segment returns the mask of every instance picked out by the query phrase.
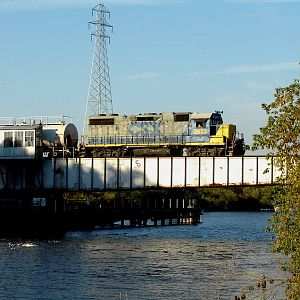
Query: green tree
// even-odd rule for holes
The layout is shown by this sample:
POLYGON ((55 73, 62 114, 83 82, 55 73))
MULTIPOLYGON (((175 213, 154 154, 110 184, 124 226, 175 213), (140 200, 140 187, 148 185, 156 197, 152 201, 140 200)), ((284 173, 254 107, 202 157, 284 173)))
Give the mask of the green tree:
POLYGON ((270 229, 275 232, 274 251, 282 254, 286 256, 287 260, 283 267, 289 272, 290 276, 287 280, 287 285, 286 294, 289 299, 300 299, 300 155, 300 81, 296 79, 293 83, 286 87, 276 89, 273 102, 269 104, 263 104, 262 107, 268 116, 266 126, 260 129, 260 134, 254 135, 254 146, 263 149, 269 149, 269 156, 276 155, 276 166, 282 170, 282 174, 279 179, 280 186, 278 187, 273 200, 274 205, 277 210, 274 214, 270 223, 270 229))

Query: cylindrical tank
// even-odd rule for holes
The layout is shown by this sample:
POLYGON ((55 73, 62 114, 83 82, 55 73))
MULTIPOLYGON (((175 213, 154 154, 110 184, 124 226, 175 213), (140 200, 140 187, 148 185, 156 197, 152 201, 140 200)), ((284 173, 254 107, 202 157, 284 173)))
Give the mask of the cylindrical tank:
POLYGON ((68 147, 76 147, 78 143, 78 133, 77 129, 75 125, 71 123, 67 123, 69 124, 57 124, 43 125, 43 144, 48 147, 63 147, 67 148, 68 147))

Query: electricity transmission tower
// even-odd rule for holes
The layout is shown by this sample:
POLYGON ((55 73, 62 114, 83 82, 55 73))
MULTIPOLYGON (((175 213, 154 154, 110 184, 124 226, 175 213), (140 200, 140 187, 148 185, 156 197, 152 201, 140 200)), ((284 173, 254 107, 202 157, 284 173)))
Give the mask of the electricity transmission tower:
POLYGON ((110 79, 107 52, 107 39, 110 39, 106 32, 109 27, 112 31, 112 26, 107 23, 107 19, 110 15, 110 13, 103 4, 99 4, 92 9, 92 15, 95 16, 95 20, 90 22, 89 25, 95 25, 95 31, 91 34, 91 38, 94 42, 94 49, 92 65, 89 84, 85 115, 83 133, 86 134, 87 117, 99 114, 108 114, 113 113, 110 79))

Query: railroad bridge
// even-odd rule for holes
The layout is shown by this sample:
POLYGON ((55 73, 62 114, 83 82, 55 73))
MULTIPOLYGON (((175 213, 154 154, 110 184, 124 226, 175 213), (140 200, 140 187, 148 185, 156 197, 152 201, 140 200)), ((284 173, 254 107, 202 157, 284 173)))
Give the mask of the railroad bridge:
POLYGON ((40 159, 24 157, 0 159, 0 236, 8 234, 17 235, 20 231, 41 233, 85 229, 92 229, 96 227, 134 226, 186 224, 196 224, 200 222, 201 208, 197 199, 188 199, 180 197, 180 190, 187 189, 223 186, 248 186, 273 185, 280 174, 274 163, 274 158, 267 159, 263 156, 242 156, 240 157, 149 157, 115 158, 44 158, 40 159), (121 192, 127 193, 131 190, 157 190, 164 189, 169 191, 167 196, 143 199, 132 201, 130 197, 108 201, 103 201, 103 194, 111 192, 121 192))
POLYGON ((273 185, 280 173, 274 166, 274 158, 267 159, 263 156, 242 156, 240 157, 150 157, 118 158, 58 158, 38 160, 28 160, 14 159, 0 160, 0 189, 24 190, 29 189, 37 189, 75 191, 96 191, 130 189, 185 188, 194 188, 224 186, 246 186, 273 185))

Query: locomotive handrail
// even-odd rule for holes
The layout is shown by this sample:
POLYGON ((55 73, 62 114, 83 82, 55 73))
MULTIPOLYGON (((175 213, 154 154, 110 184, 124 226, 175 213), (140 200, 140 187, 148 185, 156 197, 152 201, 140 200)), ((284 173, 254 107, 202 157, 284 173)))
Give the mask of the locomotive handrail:
POLYGON ((127 145, 133 145, 158 144, 156 145, 165 144, 184 144, 188 142, 186 138, 190 136, 189 135, 183 134, 181 135, 169 135, 157 136, 153 135, 153 136, 149 135, 145 136, 146 135, 140 136, 127 136, 129 135, 124 136, 120 136, 114 135, 116 136, 98 137, 90 137, 89 136, 87 145, 107 145, 105 144, 114 145, 124 144, 127 145))

